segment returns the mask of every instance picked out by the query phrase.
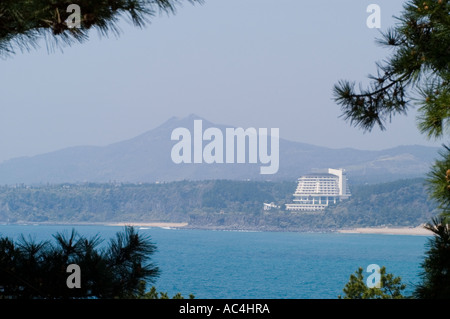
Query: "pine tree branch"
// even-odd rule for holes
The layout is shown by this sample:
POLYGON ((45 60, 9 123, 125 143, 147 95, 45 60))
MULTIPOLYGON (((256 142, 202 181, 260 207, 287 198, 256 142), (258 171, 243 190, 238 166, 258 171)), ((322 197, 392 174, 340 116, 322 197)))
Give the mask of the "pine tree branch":
MULTIPOLYGON (((89 29, 96 28, 102 36, 107 36, 111 33, 117 36, 121 33, 117 23, 126 15, 133 25, 137 27, 143 27, 150 23, 150 19, 160 12, 175 14, 176 6, 181 4, 182 0, 98 0, 94 1, 88 0, 54 0, 50 2, 45 0, 1 0, 0 5, 0 57, 6 57, 15 54, 17 50, 26 51, 37 47, 39 40, 44 39, 48 49, 52 51, 56 48, 63 48, 77 42, 82 42, 88 39, 89 29), (66 11, 69 4, 78 5, 81 10, 79 27, 69 27, 67 20, 72 13, 66 11)), ((203 3, 203 0, 184 0, 192 4, 203 3)))

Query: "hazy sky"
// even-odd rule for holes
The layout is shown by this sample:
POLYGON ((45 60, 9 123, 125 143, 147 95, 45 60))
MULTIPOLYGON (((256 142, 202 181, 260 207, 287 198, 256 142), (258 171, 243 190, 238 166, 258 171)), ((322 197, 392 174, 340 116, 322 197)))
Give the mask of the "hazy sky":
POLYGON ((388 56, 389 51, 376 45, 374 39, 379 36, 379 30, 366 27, 367 6, 372 3, 380 5, 382 12, 382 30, 393 24, 393 15, 399 15, 404 1, 396 0, 326 0, 316 1, 280 0, 206 0, 204 5, 185 4, 178 8, 176 15, 154 17, 152 24, 143 29, 132 28, 125 20, 121 24, 123 31, 120 37, 101 38, 93 31, 88 42, 66 48, 64 52, 48 53, 44 44, 40 49, 18 54, 0 62, 0 161, 19 156, 28 156, 76 145, 104 145, 133 137, 157 126, 173 116, 181 117, 194 113, 216 123, 245 127, 280 128, 280 136, 287 139, 335 148, 383 149, 405 144, 437 145, 441 142, 428 142, 417 130, 414 111, 407 117, 396 117, 385 132, 375 131, 365 134, 339 118, 340 108, 332 101, 332 87, 340 79, 364 81, 369 73, 375 73, 375 63, 388 56))

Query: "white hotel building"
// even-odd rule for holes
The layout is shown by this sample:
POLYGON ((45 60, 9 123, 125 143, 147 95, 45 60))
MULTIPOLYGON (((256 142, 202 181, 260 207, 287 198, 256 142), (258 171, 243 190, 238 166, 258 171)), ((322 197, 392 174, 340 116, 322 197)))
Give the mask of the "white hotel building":
POLYGON ((320 173, 310 174, 303 176, 298 179, 298 186, 293 196, 295 198, 291 204, 286 204, 286 209, 293 211, 314 211, 323 210, 331 203, 336 203, 341 200, 349 198, 351 195, 347 183, 347 178, 344 169, 328 169, 328 173, 320 173))

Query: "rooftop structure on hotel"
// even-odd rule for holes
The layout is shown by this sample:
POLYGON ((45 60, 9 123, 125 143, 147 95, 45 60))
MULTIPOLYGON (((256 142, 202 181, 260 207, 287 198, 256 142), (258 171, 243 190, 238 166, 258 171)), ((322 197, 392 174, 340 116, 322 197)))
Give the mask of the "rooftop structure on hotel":
POLYGON ((294 199, 292 204, 286 204, 286 209, 294 211, 312 211, 323 210, 331 203, 336 203, 341 200, 346 199, 351 196, 347 183, 347 178, 344 169, 328 169, 328 173, 320 173, 310 174, 303 176, 298 179, 298 185, 294 195, 293 193, 294 199))

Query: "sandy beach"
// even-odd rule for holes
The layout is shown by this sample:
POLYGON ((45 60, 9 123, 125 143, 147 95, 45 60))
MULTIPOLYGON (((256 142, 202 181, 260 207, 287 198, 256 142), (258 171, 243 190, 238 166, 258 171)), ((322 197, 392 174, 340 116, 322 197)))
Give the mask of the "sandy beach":
POLYGON ((348 233, 371 234, 379 234, 402 235, 416 235, 429 236, 433 234, 431 231, 427 230, 421 226, 416 227, 400 227, 396 228, 386 227, 369 227, 365 228, 343 229, 337 232, 344 233, 348 233))
MULTIPOLYGON (((427 230, 421 226, 415 227, 372 227, 358 228, 344 229, 338 230, 339 233, 360 234, 378 234, 401 235, 408 235, 429 236, 433 234, 431 231, 427 230)), ((188 225, 188 223, 159 222, 152 222, 148 223, 140 222, 121 222, 119 223, 109 223, 105 225, 110 226, 124 226, 147 227, 170 228, 180 228, 184 227, 188 225)))
MULTIPOLYGON (((348 228, 336 230, 334 231, 338 233, 357 234, 378 234, 401 235, 433 236, 433 232, 426 229, 422 225, 415 227, 366 227, 348 228)), ((71 225, 93 225, 116 226, 154 227, 161 228, 171 228, 176 229, 183 228, 189 225, 188 223, 164 222, 158 222, 125 222, 103 223, 52 223, 34 223, 32 224, 71 225)), ((218 227, 220 228, 208 226, 210 227, 198 227, 198 229, 211 229, 215 230, 220 229, 225 229, 229 230, 235 228, 218 227)), ((238 230, 264 231, 264 230, 242 227, 238 230)), ((278 230, 269 230, 273 232, 278 230)), ((297 230, 291 230, 294 231, 299 231, 297 230)), ((301 231, 306 231, 304 230, 298 230, 301 231)))
POLYGON ((125 222, 121 223, 110 223, 105 225, 110 226, 127 226, 146 227, 150 227, 169 228, 179 228, 184 227, 188 225, 188 223, 179 223, 159 222, 148 223, 132 222, 125 222))

